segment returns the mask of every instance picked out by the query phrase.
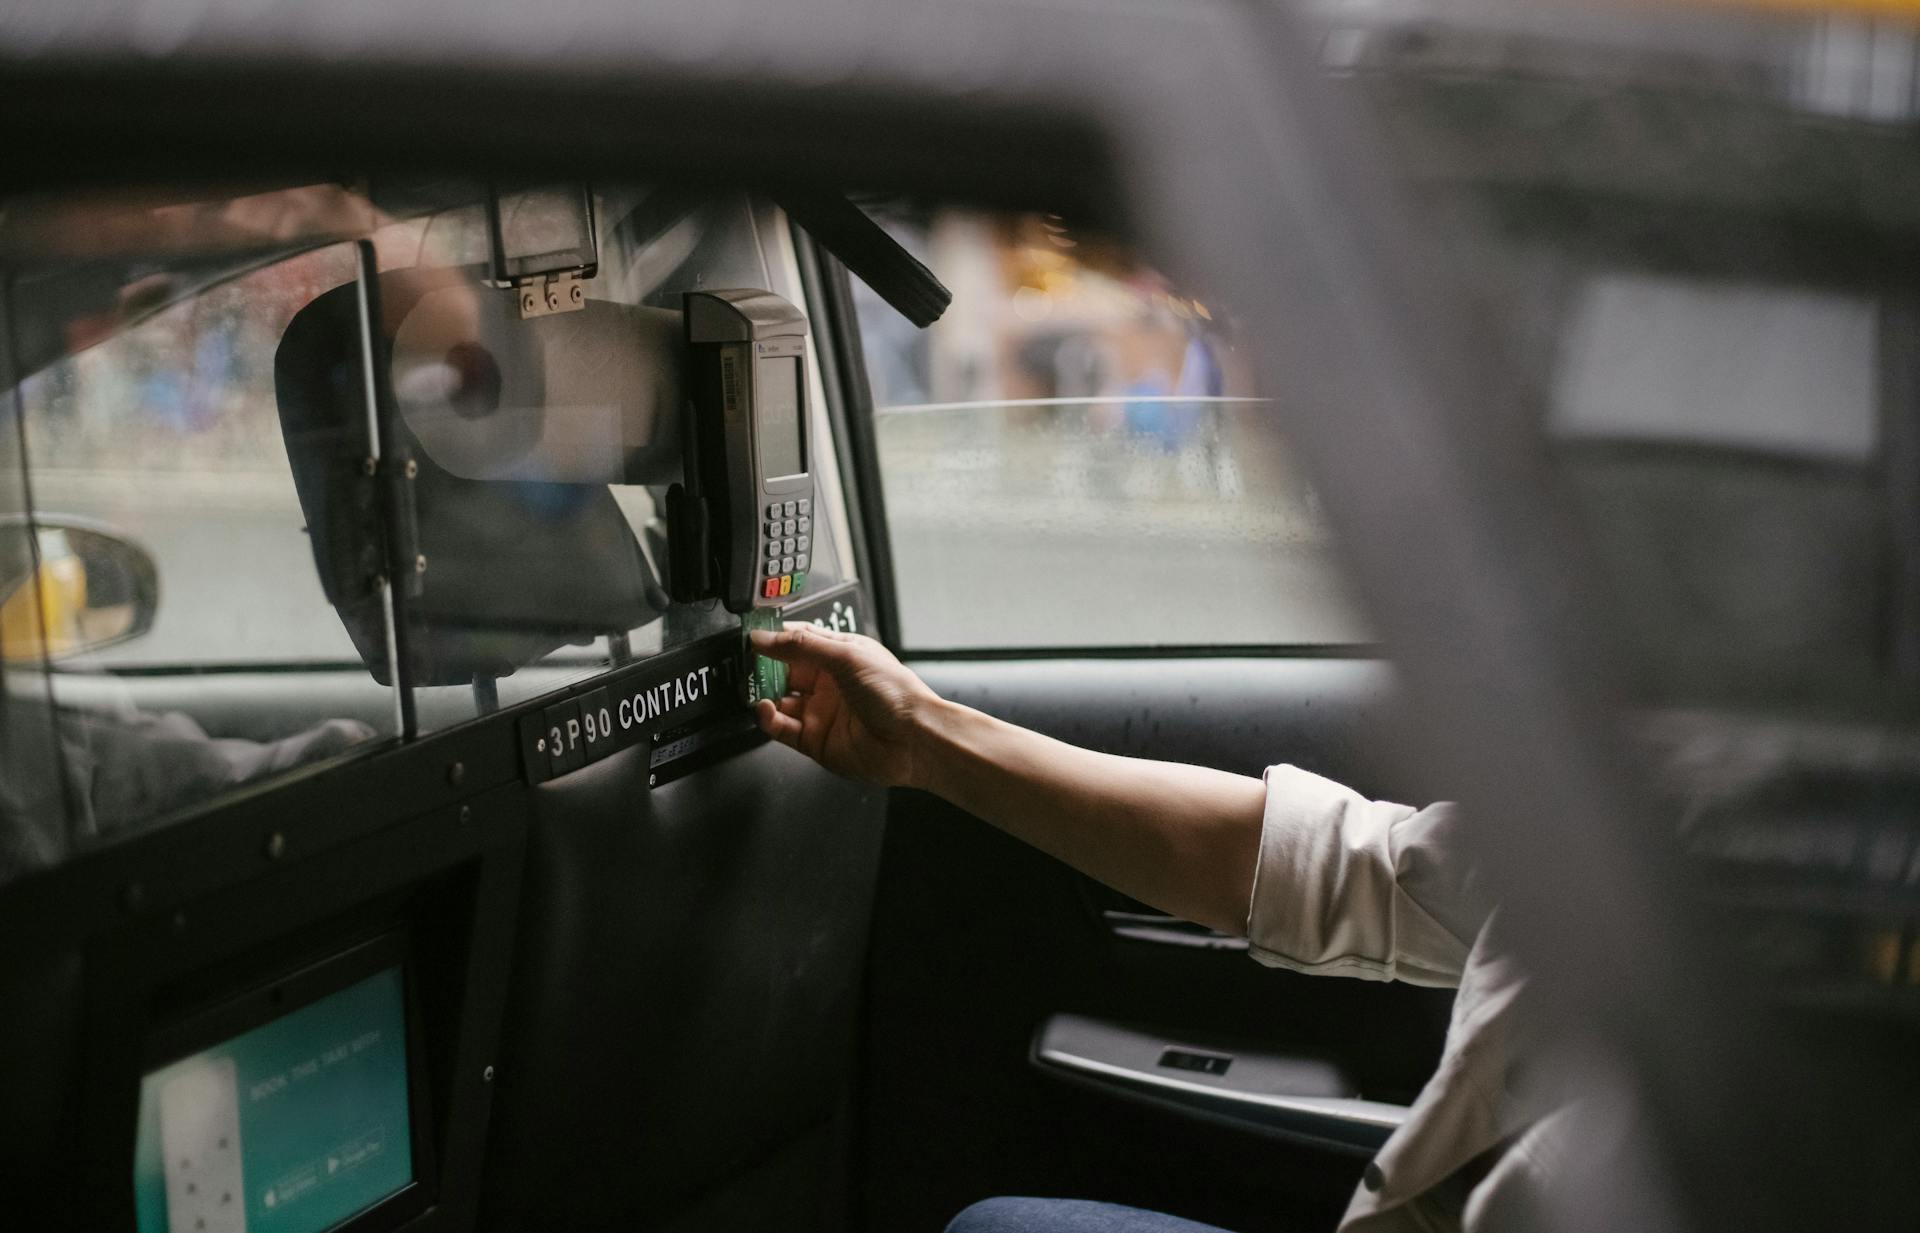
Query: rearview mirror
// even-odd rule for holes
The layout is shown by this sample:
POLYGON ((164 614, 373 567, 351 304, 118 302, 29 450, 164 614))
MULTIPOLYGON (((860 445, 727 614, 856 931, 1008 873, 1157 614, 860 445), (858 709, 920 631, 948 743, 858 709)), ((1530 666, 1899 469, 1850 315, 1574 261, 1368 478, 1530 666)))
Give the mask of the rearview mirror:
POLYGON ((148 552, 108 529, 76 520, 28 520, 14 516, 0 521, 0 658, 9 663, 33 662, 95 651, 139 636, 151 629, 158 607, 157 570, 148 552))

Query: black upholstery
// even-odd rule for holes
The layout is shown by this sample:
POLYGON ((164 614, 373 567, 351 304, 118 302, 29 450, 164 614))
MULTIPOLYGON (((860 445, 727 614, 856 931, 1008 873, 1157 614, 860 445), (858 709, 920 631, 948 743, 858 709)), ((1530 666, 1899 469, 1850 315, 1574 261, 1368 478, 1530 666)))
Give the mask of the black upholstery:
POLYGON ((837 1176, 817 1160, 757 1194, 753 1182, 763 1165, 793 1151, 809 1157, 842 1108, 854 1065, 860 983, 883 829, 884 793, 828 774, 793 751, 768 743, 708 770, 648 792, 646 748, 630 748, 536 789, 511 1007, 499 1073, 482 1230, 664 1227, 733 1193, 722 1228, 806 1230, 843 1224, 821 1218, 837 1176))

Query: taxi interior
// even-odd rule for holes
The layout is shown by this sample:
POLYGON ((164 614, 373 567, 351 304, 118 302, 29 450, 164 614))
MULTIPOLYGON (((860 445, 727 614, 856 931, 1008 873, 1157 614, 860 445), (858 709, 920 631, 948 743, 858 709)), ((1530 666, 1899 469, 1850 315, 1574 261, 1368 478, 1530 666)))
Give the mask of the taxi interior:
MULTIPOLYGON (((1120 898, 931 797, 847 783, 757 735, 742 699, 755 673, 733 612, 676 598, 668 489, 684 475, 682 296, 725 287, 771 291, 804 313, 815 505, 812 556, 780 616, 881 636, 943 694, 1081 745, 1250 773, 1290 761, 1389 799, 1429 799, 1448 779, 1406 752, 1414 704, 1382 641, 1423 661, 1377 583, 1362 621, 1290 451, 1245 418, 1274 388, 1261 337, 1132 255, 1168 204, 1070 109, 996 104, 930 69, 892 83, 906 110, 807 65, 704 81, 673 59, 642 74, 535 76, 434 57, 399 5, 392 60, 346 77, 325 58, 233 55, 213 18, 163 56, 17 35, 0 88, 0 132, 67 135, 70 157, 23 154, 0 212, 8 431, 0 441, 0 938, 0 1223, 28 1230, 936 1229, 971 1200, 1016 1192, 1126 1201, 1248 1232, 1328 1227, 1437 1062, 1451 1003, 1445 992, 1260 969, 1239 942, 1120 898), (587 194, 595 236, 578 307, 520 305, 572 282, 498 278, 500 183, 587 194), (1067 313, 1126 293, 1153 304, 1175 354, 1212 356, 1206 388, 1070 378, 1087 363, 1067 313), (1059 437, 1045 500, 1158 500, 1164 483, 1197 483, 1226 514, 1154 509, 1131 526, 1155 572, 1090 530, 1024 490, 1018 450, 1059 437), (1278 584, 1215 582, 1242 489, 1295 520, 1254 543, 1300 553, 1278 584), (982 294, 1013 341, 973 352, 941 313, 982 294), (568 106, 651 112, 645 132, 585 133, 568 106), (1137 470, 1105 479, 1081 442, 1103 431, 1137 470), (939 413, 966 405, 1002 416, 984 436, 939 413), (220 136, 154 150, 169 125, 220 136), (1155 403, 1199 408, 1188 421, 1136 417, 1155 403), (278 104, 235 110, 271 73, 278 104)), ((1905 1211, 1917 995, 1910 682, 1920 667, 1913 260, 1920 242, 1907 109, 1772 73, 1800 18, 1601 21, 1574 29, 1333 2, 1302 7, 1317 70, 1379 122, 1382 165, 1454 247, 1457 295, 1502 331, 1502 373, 1547 411, 1515 436, 1541 441, 1594 553, 1585 598, 1623 617, 1638 749, 1657 748, 1714 912, 1811 1080, 1780 1083, 1821 1144, 1775 1174, 1790 1196, 1743 1228, 1848 1212, 1851 1228, 1905 1211), (1793 353, 1754 391, 1766 347, 1687 372, 1685 347, 1632 366, 1668 330, 1727 346, 1755 334, 1793 353), (1886 1185, 1845 1198, 1833 1162, 1876 1168, 1886 1185), (1742 398, 1775 418, 1714 420, 1742 398)), ((1376 526, 1325 491, 1342 532, 1376 526)))

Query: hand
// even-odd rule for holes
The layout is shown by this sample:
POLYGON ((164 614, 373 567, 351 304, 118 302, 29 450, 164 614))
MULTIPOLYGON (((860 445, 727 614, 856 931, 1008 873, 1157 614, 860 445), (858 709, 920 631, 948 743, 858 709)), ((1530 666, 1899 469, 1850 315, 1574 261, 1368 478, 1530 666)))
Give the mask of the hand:
POLYGON ((925 770, 923 740, 928 714, 941 703, 939 697, 879 643, 870 638, 792 622, 779 632, 754 631, 749 635, 756 653, 788 663, 789 695, 777 701, 763 698, 755 707, 760 729, 776 740, 803 753, 840 775, 884 786, 921 786, 925 770))

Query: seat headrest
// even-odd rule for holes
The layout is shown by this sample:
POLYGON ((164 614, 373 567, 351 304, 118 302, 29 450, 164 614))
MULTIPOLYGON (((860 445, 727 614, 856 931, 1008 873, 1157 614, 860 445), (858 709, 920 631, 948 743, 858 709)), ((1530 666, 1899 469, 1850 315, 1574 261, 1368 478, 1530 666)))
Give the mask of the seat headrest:
MULTIPOLYGON (((604 484, 462 479, 436 464, 398 415, 392 429, 419 468, 412 484, 419 552, 428 563, 410 605, 408 680, 420 685, 453 685, 506 675, 566 644, 633 630, 660 617, 668 602, 613 495, 604 484)), ((373 581, 384 565, 376 479, 367 474, 365 383, 361 366, 356 288, 350 283, 322 294, 293 317, 275 354, 275 381, 281 427, 324 592, 374 679, 389 685, 383 611, 373 581)), ((380 275, 385 363, 397 323, 422 296, 467 279, 460 271, 404 271, 380 275)))

